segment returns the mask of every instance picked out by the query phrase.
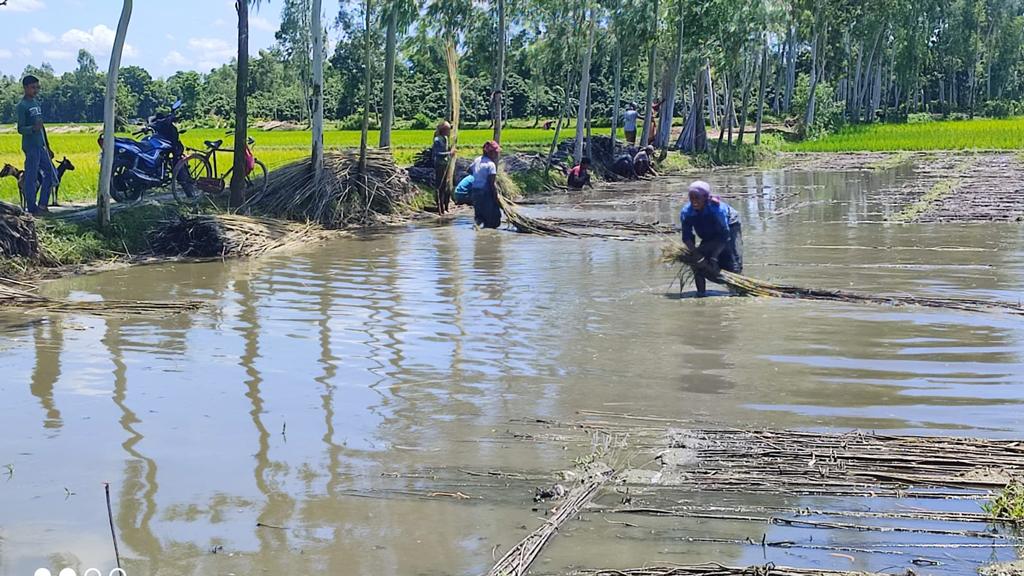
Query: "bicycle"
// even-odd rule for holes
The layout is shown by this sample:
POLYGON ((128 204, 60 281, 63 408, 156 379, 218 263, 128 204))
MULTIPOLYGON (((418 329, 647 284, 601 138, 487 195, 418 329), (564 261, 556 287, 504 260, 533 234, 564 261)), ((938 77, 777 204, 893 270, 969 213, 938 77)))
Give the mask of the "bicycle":
MULTIPOLYGON (((222 193, 229 184, 234 167, 232 165, 224 174, 219 174, 217 156, 222 153, 233 153, 233 149, 221 147, 223 140, 204 140, 205 149, 186 148, 188 153, 174 165, 171 187, 172 194, 176 201, 197 201, 199 194, 217 195, 222 193)), ((249 195, 265 192, 268 182, 268 170, 265 164, 255 156, 251 148, 256 141, 250 136, 247 140, 246 151, 250 164, 245 178, 249 195)))

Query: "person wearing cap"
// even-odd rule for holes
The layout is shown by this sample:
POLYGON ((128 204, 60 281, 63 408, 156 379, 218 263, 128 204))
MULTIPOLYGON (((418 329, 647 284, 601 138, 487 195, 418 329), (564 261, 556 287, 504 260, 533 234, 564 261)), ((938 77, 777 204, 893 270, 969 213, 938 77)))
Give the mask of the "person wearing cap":
POLYGON ((680 215, 683 243, 691 250, 696 250, 701 256, 701 263, 695 270, 695 282, 699 296, 706 295, 706 281, 708 276, 716 276, 721 269, 736 273, 742 273, 743 264, 742 255, 742 232, 738 212, 716 196, 711 196, 711 186, 707 182, 698 180, 691 184, 688 191, 689 201, 682 209, 680 215), (696 246, 696 236, 700 238, 701 244, 696 246))
POLYGON ((627 106, 627 110, 623 114, 624 130, 627 142, 631 145, 635 144, 636 140, 638 119, 639 115, 635 104, 631 103, 627 106))
POLYGON ((483 145, 483 155, 475 159, 470 169, 473 179, 471 196, 474 209, 474 218, 477 225, 486 228, 499 228, 501 220, 501 209, 498 201, 496 180, 497 170, 497 164, 501 149, 499 144, 492 140, 483 145))

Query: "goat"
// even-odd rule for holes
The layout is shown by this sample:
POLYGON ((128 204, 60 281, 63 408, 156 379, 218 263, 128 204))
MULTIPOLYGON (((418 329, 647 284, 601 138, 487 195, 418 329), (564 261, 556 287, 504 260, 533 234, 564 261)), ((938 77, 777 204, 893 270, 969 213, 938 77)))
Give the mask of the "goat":
MULTIPOLYGON (((65 156, 56 166, 54 187, 51 196, 50 205, 55 206, 59 205, 58 200, 58 195, 62 179, 66 171, 75 171, 75 165, 65 156)), ((26 204, 23 186, 24 182, 24 171, 10 164, 5 164, 0 171, 0 178, 7 177, 12 177, 16 179, 19 193, 19 202, 21 207, 24 208, 26 204)))

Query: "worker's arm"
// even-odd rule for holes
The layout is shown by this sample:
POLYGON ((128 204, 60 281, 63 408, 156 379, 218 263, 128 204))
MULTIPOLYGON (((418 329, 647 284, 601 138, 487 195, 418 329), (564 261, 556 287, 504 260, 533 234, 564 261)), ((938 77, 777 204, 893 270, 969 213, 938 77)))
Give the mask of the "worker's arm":
POLYGON ((496 175, 497 174, 493 173, 488 175, 488 187, 492 192, 495 202, 498 202, 498 193, 496 181, 496 175))
POLYGON ((695 241, 695 237, 693 229, 692 216, 685 209, 681 215, 681 219, 682 237, 684 245, 690 250, 694 250, 696 246, 695 241))

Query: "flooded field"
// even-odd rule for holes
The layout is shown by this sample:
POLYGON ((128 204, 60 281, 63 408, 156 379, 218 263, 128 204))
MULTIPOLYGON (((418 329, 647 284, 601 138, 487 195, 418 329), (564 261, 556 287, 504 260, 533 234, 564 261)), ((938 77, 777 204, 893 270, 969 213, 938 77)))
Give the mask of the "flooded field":
MULTIPOLYGON (((590 451, 583 441, 554 437, 550 424, 614 414, 688 421, 703 427, 773 427, 829 431, 864 430, 994 438, 1024 438, 1024 317, 821 302, 721 297, 698 299, 672 285, 675 271, 659 263, 660 237, 624 241, 533 237, 505 231, 474 231, 468 212, 446 226, 418 226, 249 261, 148 266, 61 281, 47 287, 51 294, 78 298, 199 299, 209 304, 205 311, 168 317, 0 316, 0 576, 30 574, 38 567, 110 568, 114 564, 102 483, 111 483, 115 524, 128 574, 477 574, 540 522, 544 508, 533 504, 534 489, 590 451), (516 471, 521 477, 488 476, 491 470, 516 471)), ((1018 301, 1024 291, 1024 227, 1013 223, 887 225, 883 221, 897 209, 889 193, 916 178, 912 166, 876 172, 716 172, 706 177, 743 216, 746 274, 801 285, 869 292, 1018 301)), ((706 518, 609 518, 587 513, 561 531, 534 567, 535 573, 558 573, 574 567, 624 567, 656 562, 774 563, 847 569, 914 568, 918 574, 965 574, 984 561, 1015 559, 1013 535, 950 551, 934 545, 977 541, 936 529, 924 534, 836 531, 706 518), (768 539, 848 547, 843 553, 811 548, 761 548, 762 535, 768 539), (892 554, 858 551, 898 544, 925 546, 892 554), (939 565, 912 564, 917 557, 938 558, 939 565)), ((527 207, 530 214, 674 223, 685 195, 685 181, 677 180, 549 198, 527 207)), ((693 493, 688 503, 737 509, 830 506, 825 497, 693 493)), ((955 512, 980 512, 979 501, 949 499, 931 505, 955 512)), ((915 499, 885 504, 866 499, 852 506, 914 509, 915 499)), ((681 503, 677 494, 649 497, 681 503)))

